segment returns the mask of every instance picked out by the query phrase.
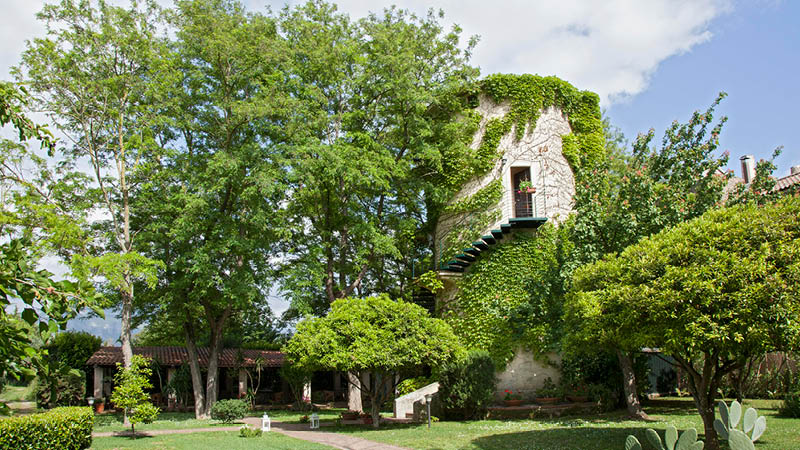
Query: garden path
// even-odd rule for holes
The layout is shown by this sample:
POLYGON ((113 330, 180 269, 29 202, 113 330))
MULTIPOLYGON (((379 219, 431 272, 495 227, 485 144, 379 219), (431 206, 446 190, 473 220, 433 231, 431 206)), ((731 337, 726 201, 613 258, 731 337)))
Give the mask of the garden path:
MULTIPOLYGON (((311 431, 308 424, 292 424, 273 421, 271 425, 273 431, 295 438, 318 443, 345 450, 407 450, 402 447, 393 446, 339 433, 326 432, 317 430, 311 431)), ((181 429, 155 430, 135 433, 139 436, 150 436, 170 434, 181 434, 203 432, 226 431, 238 431, 241 425, 226 427, 181 429)), ((130 436, 129 430, 122 432, 102 432, 92 433, 93 437, 130 436)), ((242 421, 256 428, 261 428, 261 417, 248 417, 242 421)))

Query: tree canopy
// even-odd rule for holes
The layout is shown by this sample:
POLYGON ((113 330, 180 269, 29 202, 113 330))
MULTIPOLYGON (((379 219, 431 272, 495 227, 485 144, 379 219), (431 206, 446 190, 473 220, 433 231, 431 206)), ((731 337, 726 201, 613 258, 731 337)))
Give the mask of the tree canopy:
POLYGON ((776 203, 759 206, 752 203, 708 212, 700 217, 666 230, 629 247, 617 256, 611 256, 576 270, 574 286, 565 306, 572 339, 581 345, 612 343, 625 348, 655 347, 674 358, 689 376, 689 386, 705 425, 706 436, 714 443, 716 434, 713 429, 714 399, 723 376, 740 367, 749 355, 797 347, 800 342, 800 222, 800 198, 790 197, 776 203))
POLYGON ((292 364, 309 371, 320 370, 332 370, 357 373, 361 376, 369 374, 369 381, 362 386, 362 390, 372 401, 372 414, 376 427, 379 408, 389 395, 393 395, 395 386, 411 373, 413 369, 424 365, 435 366, 464 357, 465 353, 453 331, 444 321, 430 317, 424 309, 416 305, 402 301, 394 301, 384 294, 363 299, 347 298, 335 301, 331 306, 331 311, 324 317, 306 319, 298 324, 297 331, 284 348, 288 359, 292 364))

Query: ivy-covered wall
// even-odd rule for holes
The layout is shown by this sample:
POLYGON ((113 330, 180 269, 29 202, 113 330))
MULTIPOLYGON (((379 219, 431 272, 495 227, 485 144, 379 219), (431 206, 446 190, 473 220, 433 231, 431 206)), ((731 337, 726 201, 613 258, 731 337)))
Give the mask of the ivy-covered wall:
POLYGON ((509 169, 515 165, 530 166, 538 193, 535 200, 539 215, 564 216, 571 210, 575 184, 604 157, 604 136, 597 94, 578 90, 566 82, 555 77, 543 77, 532 75, 490 75, 480 83, 475 102, 476 109, 467 114, 468 131, 473 133, 473 142, 469 151, 443 155, 443 171, 447 176, 447 183, 456 186, 453 198, 442 211, 436 231, 436 259, 444 263, 491 228, 513 216, 509 169))
MULTIPOLYGON (((579 91, 568 83, 555 77, 543 77, 532 75, 492 75, 481 81, 480 94, 504 108, 502 116, 473 118, 478 123, 471 163, 461 173, 462 191, 456 194, 440 220, 441 241, 440 257, 447 258, 485 233, 501 211, 499 206, 508 188, 502 182, 509 168, 501 163, 503 157, 515 151, 514 144, 537 132, 534 128, 543 114, 554 114, 565 119, 570 129, 558 135, 560 152, 568 163, 573 193, 575 184, 587 182, 593 169, 606 157, 598 95, 587 91, 579 91)), ((440 294, 440 312, 469 347, 490 350, 500 371, 514 358, 515 352, 521 347, 546 360, 545 354, 558 349, 563 281, 560 275, 562 257, 569 249, 562 248, 570 241, 564 237, 570 225, 558 227, 551 220, 536 232, 516 232, 482 255, 462 277, 452 277, 440 294)))

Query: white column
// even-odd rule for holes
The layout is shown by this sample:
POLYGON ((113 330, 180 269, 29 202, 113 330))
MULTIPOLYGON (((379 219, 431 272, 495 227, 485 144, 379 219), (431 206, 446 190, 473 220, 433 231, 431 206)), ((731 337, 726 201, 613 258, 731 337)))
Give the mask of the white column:
MULTIPOLYGON (((167 403, 170 408, 174 407, 177 401, 177 398, 175 392, 170 392, 167 399, 169 403, 167 403)), ((177 370, 173 367, 167 367, 167 383, 170 383, 173 379, 177 370)))
POLYGON ((247 394, 247 370, 240 367, 238 375, 238 390, 240 398, 247 394))
POLYGON ((93 397, 97 399, 103 397, 103 382, 104 370, 101 366, 95 365, 94 370, 93 397))

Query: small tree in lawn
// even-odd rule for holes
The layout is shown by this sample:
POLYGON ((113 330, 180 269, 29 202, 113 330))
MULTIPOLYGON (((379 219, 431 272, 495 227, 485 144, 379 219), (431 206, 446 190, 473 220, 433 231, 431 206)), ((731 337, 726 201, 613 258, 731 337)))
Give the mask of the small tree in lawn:
POLYGON ((298 324, 297 332, 284 349, 290 362, 305 371, 332 370, 357 373, 359 378, 369 374, 369 382, 359 386, 371 402, 371 413, 374 427, 378 427, 380 406, 393 395, 399 382, 413 374, 413 369, 425 365, 437 367, 447 362, 463 358, 466 354, 449 325, 439 319, 431 318, 421 306, 401 301, 395 301, 384 295, 364 299, 348 298, 335 301, 330 312, 325 317, 308 319, 298 324))
POLYGON ((709 212, 700 217, 640 241, 619 254, 582 268, 575 273, 573 288, 565 306, 573 344, 592 345, 613 342, 626 348, 657 347, 670 356, 688 377, 688 385, 704 424, 707 448, 714 450, 719 448, 714 427, 715 398, 724 376, 740 369, 748 357, 767 352, 797 348, 800 337, 800 243, 800 198, 790 197, 773 204, 760 206, 753 203, 709 212))
POLYGON ((140 423, 151 423, 157 418, 160 410, 150 403, 149 395, 144 391, 152 387, 149 378, 152 373, 149 360, 139 355, 134 355, 129 368, 124 368, 122 364, 117 364, 118 371, 115 377, 116 386, 111 396, 111 400, 116 406, 124 409, 124 413, 131 425, 131 430, 135 433, 135 424, 140 423))

